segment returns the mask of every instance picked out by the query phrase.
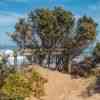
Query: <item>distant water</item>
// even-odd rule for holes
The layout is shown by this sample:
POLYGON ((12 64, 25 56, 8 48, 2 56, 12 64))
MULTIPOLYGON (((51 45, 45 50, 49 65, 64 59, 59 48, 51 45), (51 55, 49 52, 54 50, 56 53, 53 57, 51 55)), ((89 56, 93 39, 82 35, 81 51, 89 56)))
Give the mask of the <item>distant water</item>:
POLYGON ((16 48, 16 46, 12 45, 3 45, 1 46, 0 44, 0 50, 6 50, 10 49, 11 50, 16 48))

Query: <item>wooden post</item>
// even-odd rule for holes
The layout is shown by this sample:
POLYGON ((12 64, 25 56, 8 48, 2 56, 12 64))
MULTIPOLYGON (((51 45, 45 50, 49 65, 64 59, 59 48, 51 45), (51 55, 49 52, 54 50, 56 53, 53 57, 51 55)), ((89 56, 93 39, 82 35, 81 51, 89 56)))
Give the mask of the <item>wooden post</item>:
POLYGON ((49 66, 50 64, 51 57, 49 51, 48 54, 48 62, 47 60, 48 64, 48 68, 51 67, 49 66))
POLYGON ((72 58, 69 54, 68 61, 68 73, 71 73, 72 69, 71 66, 72 68, 71 64, 72 66, 72 58))

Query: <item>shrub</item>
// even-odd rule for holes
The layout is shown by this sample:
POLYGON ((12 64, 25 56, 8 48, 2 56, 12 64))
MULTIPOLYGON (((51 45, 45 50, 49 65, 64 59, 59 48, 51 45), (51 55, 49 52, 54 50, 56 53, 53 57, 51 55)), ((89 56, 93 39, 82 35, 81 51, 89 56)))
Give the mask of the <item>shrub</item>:
POLYGON ((0 89, 4 83, 5 79, 9 76, 10 73, 14 73, 15 71, 15 69, 11 67, 7 67, 6 65, 0 65, 0 89))
POLYGON ((16 73, 10 74, 6 80, 5 79, 5 83, 2 88, 2 92, 12 100, 24 100, 24 98, 29 96, 32 91, 32 89, 30 81, 26 78, 24 74, 17 72, 16 73))
POLYGON ((8 74, 8 77, 6 77, 4 82, 1 88, 0 93, 0 100, 23 100, 27 97, 29 97, 33 92, 33 96, 37 98, 39 98, 45 94, 44 89, 44 84, 47 80, 42 77, 41 76, 39 73, 34 70, 33 70, 30 72, 25 72, 21 70, 22 71, 17 71, 13 73, 8 74))
POLYGON ((41 73, 36 72, 33 68, 32 71, 32 80, 35 81, 39 81, 40 79, 41 78, 42 78, 40 74, 41 73))
POLYGON ((100 93, 100 75, 96 76, 92 76, 91 81, 90 79, 90 83, 87 88, 87 91, 86 91, 88 95, 89 96, 93 95, 95 93, 100 93))
POLYGON ((44 89, 44 85, 47 81, 45 78, 41 77, 40 73, 36 72, 33 68, 31 75, 31 80, 33 84, 33 92, 34 96, 40 99, 40 97, 45 95, 44 89))

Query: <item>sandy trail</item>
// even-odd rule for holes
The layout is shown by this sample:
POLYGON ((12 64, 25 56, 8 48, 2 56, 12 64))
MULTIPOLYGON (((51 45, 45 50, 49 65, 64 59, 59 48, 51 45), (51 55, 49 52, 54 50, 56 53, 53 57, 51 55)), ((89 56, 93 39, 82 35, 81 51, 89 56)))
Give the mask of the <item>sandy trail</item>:
MULTIPOLYGON (((100 95, 98 94, 92 96, 88 98, 87 98, 80 96, 85 89, 89 82, 88 83, 88 79, 71 79, 70 75, 60 73, 56 71, 51 71, 47 69, 42 68, 36 65, 35 66, 34 68, 38 71, 38 72, 42 74, 42 76, 48 79, 47 85, 46 83, 45 86, 45 90, 46 94, 43 98, 42 96, 42 100, 100 100, 100 95)), ((38 100, 32 97, 30 97, 29 100, 38 100)))

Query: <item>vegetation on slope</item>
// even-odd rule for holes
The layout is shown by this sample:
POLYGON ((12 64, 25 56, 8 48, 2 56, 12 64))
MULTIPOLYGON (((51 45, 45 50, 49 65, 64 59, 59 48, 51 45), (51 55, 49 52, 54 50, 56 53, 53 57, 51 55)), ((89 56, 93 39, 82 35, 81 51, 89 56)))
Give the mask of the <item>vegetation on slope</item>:
MULTIPOLYGON (((31 96, 29 95, 34 95, 34 97, 39 98, 45 94, 44 89, 44 83, 46 82, 44 78, 42 78, 40 74, 34 70, 32 70, 32 71, 28 73, 29 72, 24 73, 24 71, 18 71, 16 70, 15 72, 7 74, 7 77, 4 78, 4 81, 1 87, 0 88, 1 88, 0 91, 0 100, 24 100, 25 98, 31 96)), ((2 76, 0 76, 0 77, 4 77, 2 76)))

